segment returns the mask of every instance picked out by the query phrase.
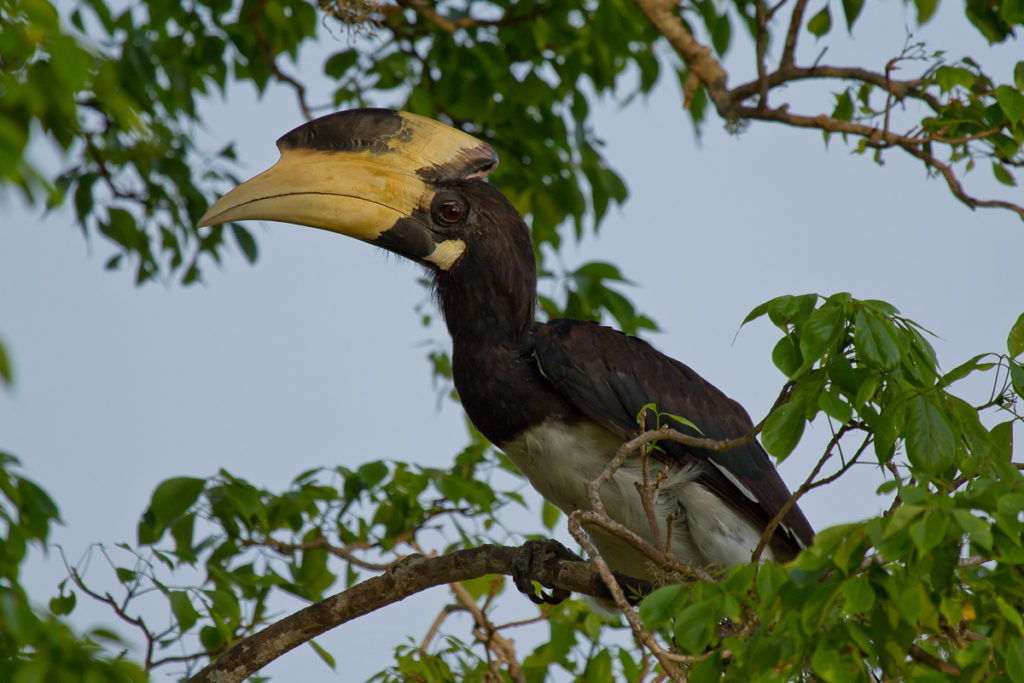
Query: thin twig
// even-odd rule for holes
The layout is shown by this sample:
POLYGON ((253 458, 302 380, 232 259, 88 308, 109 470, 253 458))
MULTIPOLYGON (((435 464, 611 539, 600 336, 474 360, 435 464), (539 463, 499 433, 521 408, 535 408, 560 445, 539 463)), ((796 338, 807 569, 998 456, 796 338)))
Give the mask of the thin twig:
POLYGON ((303 84, 280 69, 276 62, 276 55, 273 48, 267 39, 260 22, 261 16, 268 0, 256 0, 249 12, 247 22, 270 70, 279 80, 291 86, 295 92, 299 106, 304 116, 308 121, 314 117, 306 99, 306 88, 303 84))
POLYGON ((794 55, 797 41, 797 37, 802 24, 802 20, 806 5, 807 0, 797 0, 792 13, 785 41, 783 53, 780 62, 780 70, 794 65, 794 55))
POLYGON ((569 532, 577 540, 587 553, 612 596, 615 603, 625 616, 636 638, 657 658, 663 669, 673 680, 681 683, 686 680, 684 676, 673 663, 680 661, 678 655, 673 655, 664 650, 644 627, 637 612, 629 603, 610 569, 587 535, 582 529, 582 521, 585 514, 580 511, 575 511, 569 517, 569 532))
MULTIPOLYGON (((325 537, 321 536, 315 540, 299 543, 285 543, 269 537, 265 541, 244 540, 242 545, 268 548, 283 555, 289 555, 297 551, 303 551, 313 549, 322 549, 358 567, 372 571, 385 571, 393 563, 375 563, 364 560, 355 555, 353 550, 360 549, 367 549, 373 546, 367 543, 361 543, 343 547, 331 545, 325 537)), ((406 542, 410 539, 396 540, 396 543, 406 542)))
MULTIPOLYGON (((456 582, 449 585, 459 602, 469 611, 479 628, 477 636, 488 653, 492 652, 497 656, 498 661, 506 665, 508 675, 518 683, 526 683, 526 679, 516 655, 512 641, 502 636, 494 625, 476 603, 469 591, 460 583, 456 582)), ((494 673, 499 679, 501 675, 500 670, 495 667, 494 673)))
POLYGON ((959 678, 962 672, 960 668, 924 650, 915 643, 910 646, 908 653, 911 658, 939 672, 959 678))
POLYGON ((803 495, 813 489, 831 482, 843 474, 857 461, 864 450, 871 441, 871 435, 866 436, 861 446, 851 458, 835 473, 819 481, 814 481, 825 463, 832 457, 835 447, 844 434, 851 430, 860 428, 859 423, 849 422, 841 427, 831 439, 824 453, 801 486, 794 492, 790 496, 765 528, 757 546, 751 556, 751 562, 757 562, 772 538, 774 533, 785 517, 803 495))

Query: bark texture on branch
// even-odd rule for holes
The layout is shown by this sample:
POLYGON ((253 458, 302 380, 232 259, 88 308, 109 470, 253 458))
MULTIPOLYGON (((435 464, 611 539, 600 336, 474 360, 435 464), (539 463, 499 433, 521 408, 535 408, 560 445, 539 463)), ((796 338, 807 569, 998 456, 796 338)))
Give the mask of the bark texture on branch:
MULTIPOLYGON (((189 683, 239 683, 281 655, 333 628, 429 588, 492 574, 511 575, 519 548, 493 545, 485 545, 475 548, 457 551, 435 558, 413 555, 398 562, 381 575, 366 580, 346 590, 300 610, 234 645, 216 660, 189 679, 189 683)), ((543 583, 604 599, 610 599, 611 595, 599 575, 585 562, 556 561, 539 568, 533 578, 543 583)))

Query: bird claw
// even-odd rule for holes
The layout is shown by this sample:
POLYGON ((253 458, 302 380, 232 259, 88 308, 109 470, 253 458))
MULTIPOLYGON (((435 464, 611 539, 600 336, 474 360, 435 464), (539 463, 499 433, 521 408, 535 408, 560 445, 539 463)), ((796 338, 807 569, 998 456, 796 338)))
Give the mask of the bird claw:
POLYGON ((582 561, 582 558, 554 539, 528 540, 519 549, 514 559, 512 577, 515 587, 537 605, 545 604, 556 605, 570 597, 571 591, 537 580, 543 587, 549 589, 550 593, 535 590, 532 582, 539 569, 544 569, 551 573, 555 568, 548 563, 560 561, 582 561))

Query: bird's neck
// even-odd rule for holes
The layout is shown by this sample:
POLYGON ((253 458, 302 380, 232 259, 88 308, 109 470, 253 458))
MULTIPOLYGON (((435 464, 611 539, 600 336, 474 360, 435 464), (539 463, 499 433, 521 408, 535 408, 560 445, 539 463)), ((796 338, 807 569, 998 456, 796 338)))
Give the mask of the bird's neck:
POLYGON ((520 252, 518 258, 508 258, 508 251, 493 251, 500 258, 489 258, 478 252, 464 264, 473 270, 454 271, 437 278, 437 293, 452 339, 452 370, 454 383, 465 411, 477 429, 496 445, 503 447, 531 428, 549 419, 565 419, 574 410, 553 389, 540 373, 532 352, 532 335, 536 295, 536 278, 532 247, 526 235, 525 250, 520 252))
POLYGON ((523 235, 511 235, 502 249, 481 249, 467 258, 460 259, 450 271, 439 273, 436 280, 436 289, 440 306, 455 347, 463 345, 495 344, 517 346, 527 337, 533 323, 537 297, 536 290, 536 267, 532 246, 524 229, 523 235))

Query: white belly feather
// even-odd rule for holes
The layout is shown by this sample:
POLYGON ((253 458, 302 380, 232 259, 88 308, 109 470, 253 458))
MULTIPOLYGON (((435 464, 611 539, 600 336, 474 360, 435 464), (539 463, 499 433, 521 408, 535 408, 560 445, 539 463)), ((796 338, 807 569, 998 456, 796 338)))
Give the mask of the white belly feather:
MULTIPOLYGON (((601 491, 602 501, 609 516, 649 542, 658 545, 664 542, 664 522, 670 513, 676 514, 672 525, 672 552, 677 559, 700 568, 721 568, 748 561, 760 538, 760 532, 701 485, 694 482, 696 471, 683 467, 671 469, 654 506, 660 527, 658 538, 654 538, 636 486, 642 479, 640 457, 626 461, 601 491)), ((528 430, 503 446, 503 450, 543 497, 568 514, 577 509, 590 509, 584 484, 598 477, 621 445, 619 439, 594 423, 584 422, 571 426, 556 422, 548 422, 528 430)), ((646 558, 619 538, 600 529, 588 527, 587 531, 599 551, 612 569, 637 578, 657 579, 658 571, 646 558)), ((653 481, 662 466, 652 460, 649 473, 653 481)), ((765 549, 764 559, 772 560, 770 549, 765 549)))

